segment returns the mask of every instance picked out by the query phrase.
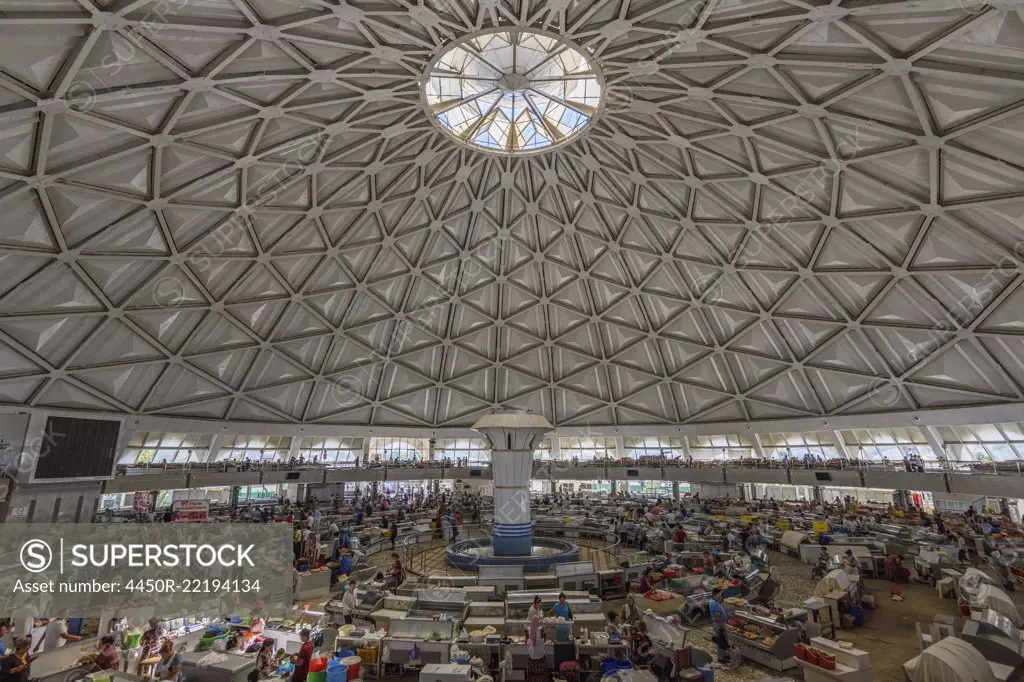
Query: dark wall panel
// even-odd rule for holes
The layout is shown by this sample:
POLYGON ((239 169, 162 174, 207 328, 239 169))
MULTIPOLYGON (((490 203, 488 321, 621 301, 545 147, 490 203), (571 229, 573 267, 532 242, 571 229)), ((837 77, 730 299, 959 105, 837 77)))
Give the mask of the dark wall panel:
POLYGON ((113 467, 120 427, 120 422, 77 418, 51 417, 48 419, 35 475, 36 480, 45 479, 110 476, 113 467))

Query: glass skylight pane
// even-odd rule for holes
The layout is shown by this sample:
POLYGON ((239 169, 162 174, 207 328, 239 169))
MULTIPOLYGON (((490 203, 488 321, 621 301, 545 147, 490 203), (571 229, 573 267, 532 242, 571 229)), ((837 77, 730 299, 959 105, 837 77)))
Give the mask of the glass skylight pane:
POLYGON ((600 83, 580 50, 556 38, 531 31, 498 31, 482 34, 452 46, 435 61, 424 82, 424 100, 443 129, 464 143, 486 149, 510 152, 542 149, 562 144, 586 127, 600 102, 600 83))

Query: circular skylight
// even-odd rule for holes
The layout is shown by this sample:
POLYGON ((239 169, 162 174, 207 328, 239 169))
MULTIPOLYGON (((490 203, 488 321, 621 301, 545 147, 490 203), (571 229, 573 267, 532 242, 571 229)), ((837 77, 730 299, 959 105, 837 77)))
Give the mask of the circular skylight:
POLYGON ((442 129, 463 143, 488 151, 504 153, 529 153, 565 144, 588 126, 600 109, 601 82, 599 73, 580 50, 560 39, 544 33, 524 30, 499 30, 473 34, 454 42, 432 62, 427 71, 424 88, 425 104, 442 129))

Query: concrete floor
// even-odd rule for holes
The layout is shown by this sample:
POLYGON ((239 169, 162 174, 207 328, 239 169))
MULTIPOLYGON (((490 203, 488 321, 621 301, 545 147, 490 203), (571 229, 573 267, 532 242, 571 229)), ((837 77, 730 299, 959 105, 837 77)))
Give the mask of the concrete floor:
MULTIPOLYGON (((912 583, 902 586, 903 602, 894 602, 889 597, 890 582, 866 578, 866 587, 876 595, 877 608, 867 611, 866 624, 862 627, 837 631, 837 638, 852 642, 854 647, 868 651, 871 655, 874 680, 881 682, 899 682, 903 680, 901 664, 920 653, 914 623, 928 624, 936 614, 959 615, 955 600, 940 598, 936 590, 925 584, 912 583)), ((782 588, 777 604, 782 607, 797 606, 812 595, 816 581, 811 580, 809 566, 783 554, 771 552, 769 558, 773 573, 782 588)), ((716 682, 756 682, 788 676, 795 680, 803 679, 799 668, 782 675, 755 664, 748 664, 733 670, 716 670, 716 682)), ((447 569, 443 543, 439 541, 414 556, 415 570, 426 568, 427 573, 442 573, 447 569)), ((699 621, 688 639, 695 647, 714 652, 715 646, 710 642, 711 630, 707 621, 699 621)), ((593 560, 602 566, 613 561, 600 547, 580 545, 584 560, 593 560)), ((621 600, 605 602, 606 610, 618 610, 622 604, 621 600)), ((1016 591, 1010 595, 1024 608, 1024 591, 1016 591)), ((380 554, 373 563, 389 564, 389 554, 380 554)), ((963 619, 958 616, 957 630, 962 629, 963 619)))

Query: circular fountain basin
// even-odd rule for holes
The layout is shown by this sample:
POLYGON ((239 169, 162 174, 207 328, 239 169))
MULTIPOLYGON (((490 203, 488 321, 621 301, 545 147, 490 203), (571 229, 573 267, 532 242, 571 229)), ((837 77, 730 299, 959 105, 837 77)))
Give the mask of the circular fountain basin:
POLYGON ((494 556, 491 539, 471 539, 455 542, 447 547, 446 552, 449 563, 460 570, 475 572, 480 565, 493 566, 504 566, 509 565, 522 566, 525 573, 539 573, 548 572, 553 564, 579 561, 580 551, 578 545, 559 539, 533 537, 531 555, 513 556, 494 556))

